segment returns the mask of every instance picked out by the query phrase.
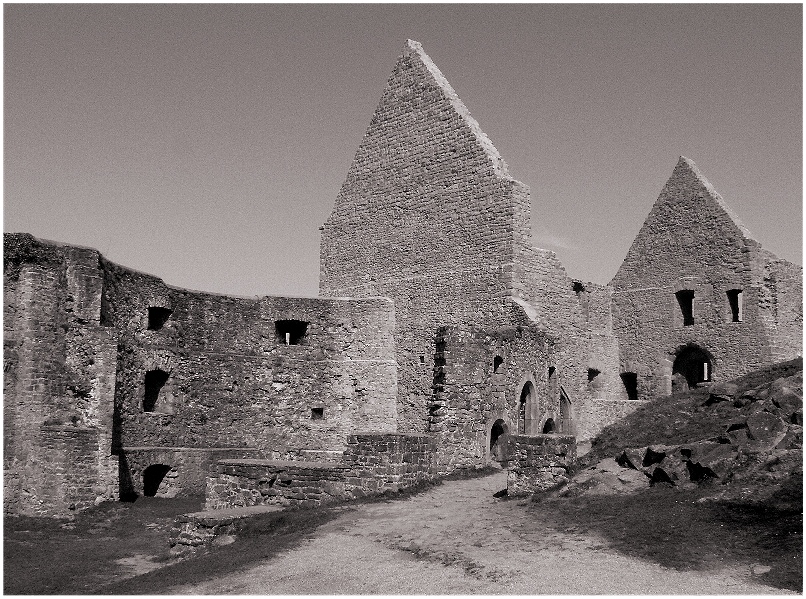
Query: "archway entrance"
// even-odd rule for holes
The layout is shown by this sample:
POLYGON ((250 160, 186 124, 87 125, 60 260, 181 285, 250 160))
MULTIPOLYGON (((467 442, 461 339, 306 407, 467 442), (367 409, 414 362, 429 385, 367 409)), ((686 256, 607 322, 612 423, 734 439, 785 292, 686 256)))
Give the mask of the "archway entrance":
POLYGON ((686 346, 679 350, 674 361, 672 371, 672 392, 676 393, 695 388, 704 382, 712 381, 712 366, 710 355, 697 345, 692 344, 686 346))
POLYGON ((142 478, 143 480, 143 492, 144 496, 149 497, 155 496, 166 474, 171 470, 171 466, 162 464, 154 464, 146 468, 143 472, 142 478))
POLYGON ((527 381, 523 387, 520 395, 518 407, 518 434, 531 434, 531 425, 533 406, 536 396, 534 386, 531 381, 527 381))
POLYGON ((565 389, 560 389, 560 418, 559 429, 562 434, 571 435, 575 435, 575 429, 572 412, 572 408, 570 400, 564 390, 565 389))
POLYGON ((555 424, 554 419, 550 418, 548 419, 547 419, 544 425, 542 432, 544 434, 551 434, 555 432, 555 424))
POLYGON ((493 425, 490 432, 490 442, 489 447, 491 460, 502 461, 505 457, 504 447, 506 440, 506 436, 508 432, 508 428, 503 419, 497 419, 493 425))

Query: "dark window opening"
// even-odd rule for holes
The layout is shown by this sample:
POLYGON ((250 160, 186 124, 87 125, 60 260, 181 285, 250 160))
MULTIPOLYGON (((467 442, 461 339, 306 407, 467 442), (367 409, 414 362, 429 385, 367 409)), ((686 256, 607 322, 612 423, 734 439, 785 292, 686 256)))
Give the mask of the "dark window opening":
POLYGON ((741 289, 731 289, 726 292, 731 310, 732 322, 743 322, 743 294, 741 289))
POLYGON ((579 281, 574 281, 572 287, 574 292, 578 294, 585 291, 585 287, 583 283, 579 281))
POLYGON ((500 367, 503 363, 503 358, 499 355, 498 355, 494 357, 493 365, 494 367, 494 373, 498 372, 500 367))
POLYGON ((600 373, 601 372, 597 369, 589 368, 588 371, 588 382, 593 382, 600 373))
POLYGON ((689 345, 682 349, 678 354, 673 364, 673 379, 680 380, 682 384, 675 385, 675 380, 673 380, 673 392, 683 391, 695 388, 701 383, 712 381, 712 365, 709 357, 707 353, 699 347, 695 345, 689 345))
POLYGON ((683 326, 690 326, 694 324, 693 311, 694 290, 681 290, 675 293, 683 318, 683 326))
POLYGON ((151 370, 146 372, 145 377, 143 407, 143 412, 154 412, 157 406, 160 392, 169 377, 169 373, 156 369, 158 370, 151 370))
POLYGON ((424 355, 420 355, 419 358, 420 364, 425 364, 425 357, 424 355))
POLYGON ((308 322, 296 320, 279 320, 275 322, 276 333, 278 340, 286 345, 297 345, 301 343, 307 332, 308 322))
POLYGON ((163 307, 148 307, 148 330, 159 330, 164 326, 173 311, 163 307))
POLYGON ((162 464, 155 464, 146 468, 143 473, 143 492, 144 496, 151 497, 155 496, 166 474, 171 470, 171 466, 162 464))
POLYGON ((629 400, 633 400, 633 401, 638 399, 637 381, 637 374, 630 372, 623 372, 620 376, 625 388, 629 400))
POLYGON ((544 434, 553 434, 555 431, 555 424, 554 419, 551 418, 547 419, 542 430, 543 435, 544 434))
POLYGON ((315 408, 311 408, 311 419, 314 420, 322 420, 324 417, 324 408, 320 407, 313 407, 315 408))

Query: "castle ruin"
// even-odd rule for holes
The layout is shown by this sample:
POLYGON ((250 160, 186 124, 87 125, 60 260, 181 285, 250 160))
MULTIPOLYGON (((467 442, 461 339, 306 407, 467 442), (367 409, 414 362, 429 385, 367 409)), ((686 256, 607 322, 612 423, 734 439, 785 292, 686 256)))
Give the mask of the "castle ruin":
POLYGON ((406 42, 320 236, 320 298, 244 298, 176 289, 158 278, 109 262, 96 250, 40 240, 26 234, 4 234, 4 508, 11 513, 57 515, 106 500, 183 492, 214 492, 209 479, 231 482, 246 465, 277 470, 307 463, 306 478, 329 467, 328 488, 376 490, 461 468, 480 468, 496 458, 505 435, 555 434, 588 439, 647 400, 681 389, 729 379, 765 365, 802 355, 802 268, 772 255, 753 238, 691 161, 681 157, 610 285, 599 285, 571 279, 553 252, 531 246, 529 187, 510 176, 508 166, 419 43, 406 42))

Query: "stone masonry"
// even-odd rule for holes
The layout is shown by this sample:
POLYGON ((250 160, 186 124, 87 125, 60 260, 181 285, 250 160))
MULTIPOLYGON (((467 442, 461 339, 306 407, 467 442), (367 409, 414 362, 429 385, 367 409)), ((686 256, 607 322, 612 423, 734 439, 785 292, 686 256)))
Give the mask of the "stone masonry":
POLYGON ((777 258, 756 242, 690 160, 681 158, 609 286, 572 279, 553 252, 532 246, 530 189, 511 175, 508 166, 421 45, 409 39, 399 57, 321 233, 319 298, 237 297, 185 290, 107 260, 96 250, 40 240, 23 233, 4 234, 4 508, 9 513, 61 515, 107 500, 150 494, 165 496, 210 490, 209 502, 217 503, 209 480, 230 476, 230 487, 295 502, 300 498, 253 490, 258 469, 303 481, 312 495, 324 493, 324 481, 330 481, 336 495, 396 488, 460 468, 479 468, 493 460, 506 461, 515 446, 517 463, 571 435, 585 440, 653 397, 734 377, 756 368, 802 354, 802 268, 777 258))

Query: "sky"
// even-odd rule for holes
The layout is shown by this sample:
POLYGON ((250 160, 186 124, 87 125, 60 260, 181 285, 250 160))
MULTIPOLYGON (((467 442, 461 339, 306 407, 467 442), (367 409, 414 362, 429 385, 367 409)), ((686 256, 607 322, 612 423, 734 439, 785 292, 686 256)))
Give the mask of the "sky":
POLYGON ((172 286, 233 295, 318 295, 319 227, 325 222, 398 56, 407 38, 419 40, 506 161, 511 175, 531 187, 533 244, 555 251, 572 278, 606 284, 612 278, 681 154, 693 160, 759 242, 780 257, 802 265, 802 9, 801 5, 268 5, 5 5, 4 10, 4 230, 95 248, 116 263, 156 275, 172 286))

